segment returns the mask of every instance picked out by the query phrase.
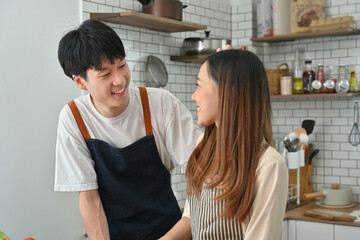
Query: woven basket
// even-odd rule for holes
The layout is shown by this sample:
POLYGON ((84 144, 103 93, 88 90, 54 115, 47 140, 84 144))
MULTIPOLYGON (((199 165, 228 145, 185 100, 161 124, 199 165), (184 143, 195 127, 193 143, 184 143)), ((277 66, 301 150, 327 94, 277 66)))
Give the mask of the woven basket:
POLYGON ((287 63, 280 63, 282 64, 278 65, 276 69, 265 69, 269 85, 270 95, 279 95, 280 93, 280 77, 285 76, 287 76, 289 73, 289 67, 287 63), (284 69, 279 69, 283 66, 287 67, 284 69))

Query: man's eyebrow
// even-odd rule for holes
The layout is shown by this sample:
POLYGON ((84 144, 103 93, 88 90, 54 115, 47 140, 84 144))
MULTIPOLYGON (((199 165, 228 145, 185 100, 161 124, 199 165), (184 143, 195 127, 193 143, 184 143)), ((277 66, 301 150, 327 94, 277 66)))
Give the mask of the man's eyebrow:
POLYGON ((100 72, 101 72, 107 69, 107 67, 101 67, 101 68, 97 70, 100 72))
MULTIPOLYGON (((108 69, 108 67, 101 67, 98 69, 96 69, 96 71, 101 72, 108 69)), ((119 59, 119 62, 123 61, 125 58, 126 57, 117 58, 119 59)))

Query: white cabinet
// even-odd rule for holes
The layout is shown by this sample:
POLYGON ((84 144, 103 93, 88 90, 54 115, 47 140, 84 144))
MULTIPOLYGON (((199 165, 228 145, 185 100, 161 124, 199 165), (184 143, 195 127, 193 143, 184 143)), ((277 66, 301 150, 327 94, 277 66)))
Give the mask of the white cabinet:
POLYGON ((333 224, 327 224, 314 222, 304 221, 297 221, 296 224, 296 240, 334 240, 333 228, 333 224))
POLYGON ((334 230, 334 232, 335 240, 351 240, 360 239, 360 227, 356 227, 340 225, 335 225, 334 230))
POLYGON ((282 240, 288 240, 288 235, 287 237, 288 233, 288 221, 284 220, 283 223, 282 236, 282 240))
POLYGON ((283 221, 283 240, 360 240, 360 225, 359 227, 334 224, 321 223, 308 221, 291 220, 283 221))
POLYGON ((296 222, 298 221, 292 220, 288 220, 288 231, 287 229, 288 236, 287 240, 295 240, 296 238, 296 222))

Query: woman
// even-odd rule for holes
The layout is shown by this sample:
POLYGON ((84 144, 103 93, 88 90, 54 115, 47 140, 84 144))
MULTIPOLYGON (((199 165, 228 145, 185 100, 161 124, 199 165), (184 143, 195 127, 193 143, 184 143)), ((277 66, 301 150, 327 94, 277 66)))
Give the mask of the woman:
POLYGON ((227 50, 210 55, 199 71, 197 82, 198 86, 191 99, 196 103, 199 126, 205 127, 204 136, 190 157, 186 172, 188 197, 184 212, 183 217, 162 239, 259 239, 280 240, 282 233, 282 225, 287 199, 288 177, 288 170, 280 155, 272 146, 271 106, 268 85, 264 67, 257 56, 247 50, 227 50))

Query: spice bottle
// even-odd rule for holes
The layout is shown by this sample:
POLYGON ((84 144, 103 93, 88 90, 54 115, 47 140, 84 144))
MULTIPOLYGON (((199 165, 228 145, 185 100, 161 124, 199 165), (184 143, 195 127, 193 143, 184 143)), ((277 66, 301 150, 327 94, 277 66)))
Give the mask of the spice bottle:
POLYGON ((300 57, 300 49, 298 48, 296 48, 295 57, 293 68, 292 88, 293 95, 294 94, 300 94, 304 93, 303 88, 303 78, 302 80, 303 69, 300 57))
POLYGON ((315 74, 313 70, 312 69, 312 61, 310 60, 306 60, 305 63, 305 69, 303 73, 302 80, 303 78, 303 92, 307 94, 312 92, 312 81, 315 80, 315 74))
POLYGON ((290 76, 284 76, 280 77, 281 94, 282 95, 291 95, 292 93, 292 77, 290 76))
POLYGON ((351 69, 350 84, 350 90, 348 91, 353 92, 358 92, 358 87, 355 75, 355 70, 353 69, 351 69))
POLYGON ((323 85, 325 82, 324 65, 321 63, 319 63, 317 67, 317 69, 316 80, 315 78, 312 82, 312 92, 314 93, 318 93, 322 92, 322 89, 323 85))

